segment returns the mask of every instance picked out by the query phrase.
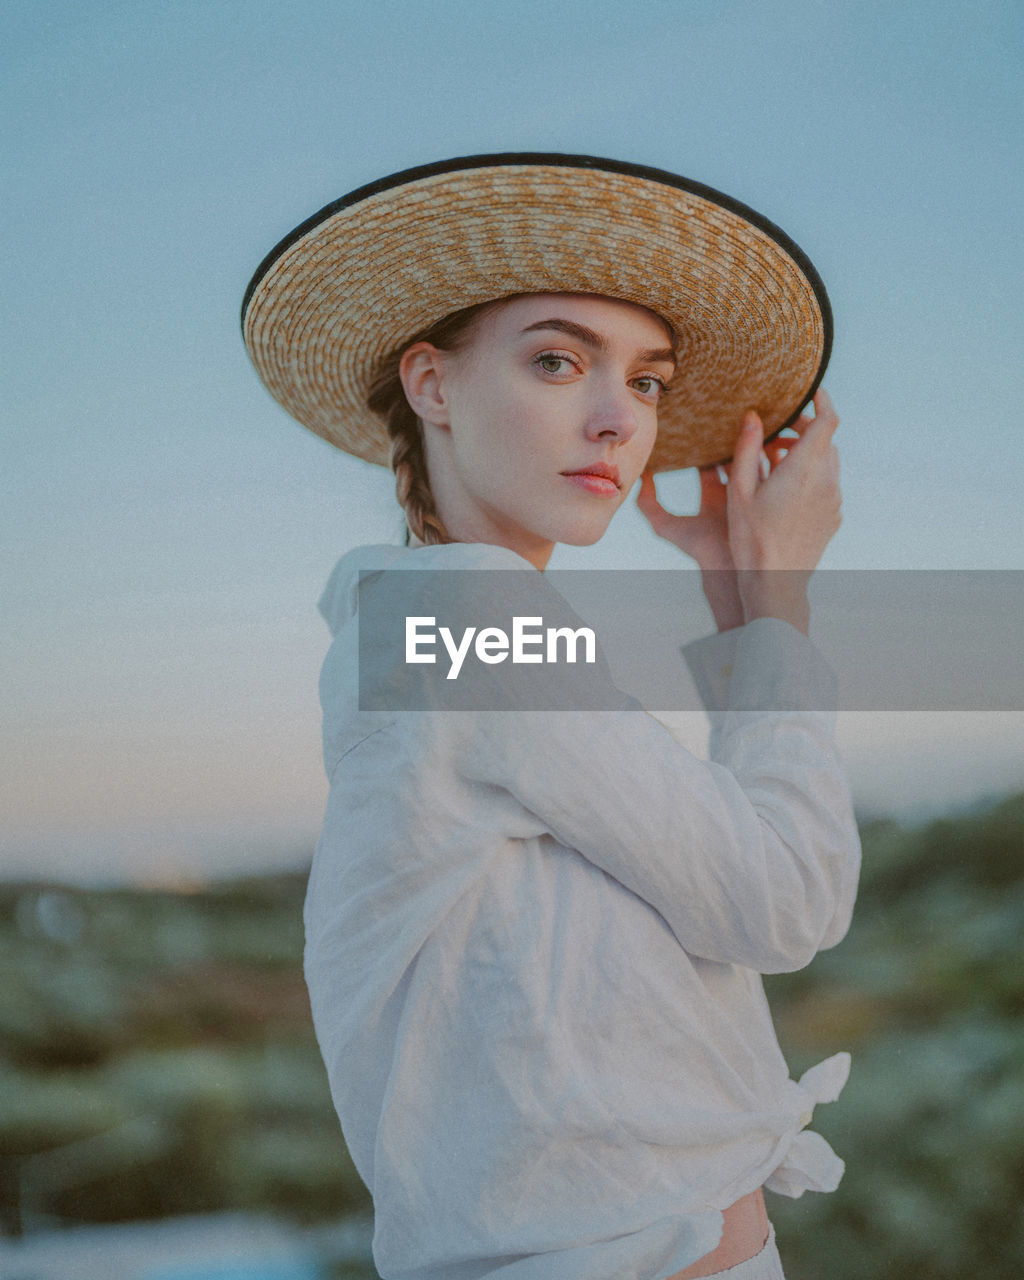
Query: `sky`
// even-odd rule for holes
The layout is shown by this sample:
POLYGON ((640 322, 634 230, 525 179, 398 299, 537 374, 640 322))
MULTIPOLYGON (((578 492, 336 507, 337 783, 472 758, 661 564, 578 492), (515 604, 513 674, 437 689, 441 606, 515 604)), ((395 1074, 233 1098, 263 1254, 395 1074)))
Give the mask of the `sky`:
MULTIPOLYGON (((809 254, 828 286, 837 334, 826 383, 839 411, 845 522, 822 562, 828 568, 1024 570, 1020 410, 1024 389, 1021 244, 1024 11, 1012 0, 827 3, 823 0, 560 0, 560 4, 450 0, 125 3, 8 2, 0 51, 5 170, 0 551, 3 693, 0 864, 7 873, 170 882, 303 860, 314 843, 324 800, 316 680, 328 638, 314 605, 335 559, 358 544, 401 538, 390 474, 337 452, 290 420, 253 375, 238 332, 238 310, 247 281, 266 252, 301 220, 347 191, 391 171, 453 156, 514 149, 588 153, 663 167, 729 193, 773 219, 809 254)), ((1024 786, 1024 714, 845 714, 840 737, 861 811, 916 815, 1024 786)), ((551 568, 680 568, 680 556, 626 507, 595 549, 558 548, 551 568)), ((694 474, 680 473, 658 482, 666 504, 692 510, 694 474)))

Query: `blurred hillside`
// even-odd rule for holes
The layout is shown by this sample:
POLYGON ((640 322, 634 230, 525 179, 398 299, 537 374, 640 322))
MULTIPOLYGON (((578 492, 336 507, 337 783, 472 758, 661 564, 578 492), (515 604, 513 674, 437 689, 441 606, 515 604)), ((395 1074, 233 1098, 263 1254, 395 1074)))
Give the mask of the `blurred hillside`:
MULTIPOLYGON (((0 1227, 9 1236, 63 1224, 122 1222, 219 1211, 258 1211, 309 1224, 367 1210, 370 1201, 344 1150, 312 1030, 301 970, 303 876, 285 875, 215 884, 189 893, 0 883, 0 1227)), ((850 937, 802 973, 769 979, 769 995, 794 1073, 843 1047, 853 1052, 854 1071, 839 1103, 819 1108, 814 1123, 847 1161, 848 1175, 835 1195, 770 1200, 789 1280, 976 1277, 1017 1280, 1024 1270, 1024 973, 1024 798, 1021 793, 982 813, 941 820, 913 829, 875 820, 863 829, 866 871, 850 937)))
POLYGON ((3 1157, 3 1214, 7 1233, 63 1222, 109 1222, 231 1209, 269 1209, 306 1222, 369 1206, 368 1197, 344 1151, 314 1037, 301 969, 303 875, 217 884, 193 893, 0 886, 0 949, 5 977, 0 989, 0 1151, 3 1157))
POLYGON ((778 1230, 788 1280, 950 1279, 967 1275, 983 1280, 1019 1280, 1024 1271, 1024 1081, 1024 794, 1017 794, 981 814, 933 821, 911 830, 880 820, 863 827, 864 869, 854 921, 846 940, 801 972, 765 980, 780 1036, 794 1075, 826 1054, 846 1047, 853 1055, 851 1078, 838 1103, 816 1109, 814 1124, 847 1162, 847 1172, 836 1194, 789 1200, 772 1196, 769 1210, 778 1230))

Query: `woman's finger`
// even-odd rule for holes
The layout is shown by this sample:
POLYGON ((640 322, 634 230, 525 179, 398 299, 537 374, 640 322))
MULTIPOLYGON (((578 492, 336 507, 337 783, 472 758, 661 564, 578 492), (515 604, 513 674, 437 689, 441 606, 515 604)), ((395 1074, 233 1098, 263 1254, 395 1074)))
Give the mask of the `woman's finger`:
POLYGON ((760 417, 751 409, 745 415, 742 429, 734 451, 729 477, 729 490, 733 495, 746 499, 752 497, 758 486, 763 440, 763 427, 760 417))
POLYGON ((646 470, 640 477, 640 487, 636 500, 638 506, 647 514, 664 511, 657 497, 653 475, 646 470))
POLYGON ((808 433, 808 438, 820 443, 822 448, 827 447, 831 442, 833 436, 839 424, 839 418, 831 399, 822 386, 814 396, 815 415, 808 433))
POLYGON ((824 416, 835 420, 835 425, 838 425, 838 416, 831 398, 825 388, 821 385, 813 397, 816 419, 824 416))
POLYGON ((717 464, 700 469, 701 504, 716 502, 724 495, 725 486, 721 472, 722 470, 717 464))
POLYGON ((789 432, 794 432, 798 439, 815 421, 814 417, 807 413, 803 413, 792 423, 782 430, 789 432))
POLYGON ((797 443, 796 439, 776 437, 764 443, 763 449, 773 461, 780 453, 788 453, 797 443))
POLYGON ((637 506, 659 536, 667 536, 666 530, 678 518, 664 508, 659 502, 652 473, 645 471, 641 477, 641 485, 636 500, 637 506))

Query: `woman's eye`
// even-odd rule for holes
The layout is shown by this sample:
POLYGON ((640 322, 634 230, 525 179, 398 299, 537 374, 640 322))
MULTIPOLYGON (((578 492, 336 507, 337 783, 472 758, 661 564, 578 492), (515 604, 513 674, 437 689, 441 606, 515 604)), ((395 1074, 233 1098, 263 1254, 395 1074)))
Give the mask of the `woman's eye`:
POLYGON ((576 366, 568 357, 554 354, 542 354, 536 358, 535 363, 547 373, 552 374, 567 374, 573 372, 576 366))
POLYGON ((633 380, 633 387, 645 396, 652 395, 658 397, 665 393, 667 389, 666 385, 658 378, 651 376, 642 376, 633 380))

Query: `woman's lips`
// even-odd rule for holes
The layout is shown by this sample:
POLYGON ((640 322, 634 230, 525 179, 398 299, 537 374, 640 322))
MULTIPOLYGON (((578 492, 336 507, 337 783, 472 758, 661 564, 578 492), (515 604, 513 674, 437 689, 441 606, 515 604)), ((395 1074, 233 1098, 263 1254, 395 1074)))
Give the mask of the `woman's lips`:
POLYGON ((565 473, 565 478, 591 494, 602 497, 617 497, 619 493, 618 485, 610 479, 596 474, 585 472, 565 473))
POLYGON ((581 471, 563 471, 562 475, 580 488, 594 494, 596 498, 618 498, 618 468, 601 464, 581 471))

